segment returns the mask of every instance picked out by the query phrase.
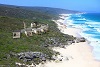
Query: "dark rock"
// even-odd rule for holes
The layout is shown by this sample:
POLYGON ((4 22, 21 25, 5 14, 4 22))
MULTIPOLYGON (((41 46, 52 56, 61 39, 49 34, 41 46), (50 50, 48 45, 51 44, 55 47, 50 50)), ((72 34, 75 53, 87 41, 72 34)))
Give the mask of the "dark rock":
POLYGON ((72 41, 67 41, 68 45, 71 45, 72 43, 72 41))
POLYGON ((59 59, 59 61, 62 61, 62 59, 59 59))
POLYGON ((60 45, 61 48, 65 48, 65 45, 60 45))
POLYGON ((35 60, 33 59, 38 58, 42 60, 42 61, 46 61, 47 55, 40 52, 22 52, 17 54, 19 58, 20 59, 26 62, 28 61, 35 60))
POLYGON ((46 61, 46 58, 44 57, 43 56, 41 60, 43 61, 46 61))
POLYGON ((80 42, 85 42, 86 40, 83 36, 81 39, 80 37, 80 42))
POLYGON ((83 37, 79 38, 76 38, 76 41, 77 43, 82 42, 86 42, 86 39, 83 37))
POLYGON ((28 59, 33 59, 34 56, 32 52, 26 52, 25 54, 25 58, 28 59))
POLYGON ((72 40, 72 43, 75 43, 75 40, 72 40))

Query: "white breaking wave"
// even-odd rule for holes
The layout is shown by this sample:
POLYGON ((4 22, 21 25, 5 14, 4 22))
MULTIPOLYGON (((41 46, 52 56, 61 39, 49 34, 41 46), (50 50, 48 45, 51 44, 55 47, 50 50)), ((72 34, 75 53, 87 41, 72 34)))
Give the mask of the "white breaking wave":
POLYGON ((85 17, 81 16, 81 14, 76 14, 76 16, 74 15, 73 14, 72 19, 75 19, 73 20, 72 24, 73 22, 73 27, 82 29, 84 31, 80 33, 79 34, 87 39, 90 43, 89 45, 93 47, 93 52, 95 59, 99 59, 100 61, 100 38, 99 40, 100 34, 100 22, 93 21, 88 19, 85 17), (81 21, 82 19, 83 21, 81 21), (74 18, 74 17, 75 17, 76 18, 74 18), (84 20, 85 20, 86 21, 84 21, 84 20), (81 25, 81 23, 82 23, 82 24, 81 25))
POLYGON ((100 32, 100 28, 94 28, 99 32, 100 32))
POLYGON ((84 21, 88 19, 82 18, 80 19, 76 19, 79 20, 84 20, 84 21))
POLYGON ((100 24, 100 22, 90 21, 88 22, 84 22, 87 24, 91 24, 92 25, 96 24, 100 24))

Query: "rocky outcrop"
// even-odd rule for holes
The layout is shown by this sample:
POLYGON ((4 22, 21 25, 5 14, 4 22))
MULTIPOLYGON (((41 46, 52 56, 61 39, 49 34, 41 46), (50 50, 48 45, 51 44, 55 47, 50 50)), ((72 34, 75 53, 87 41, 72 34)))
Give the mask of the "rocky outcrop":
POLYGON ((83 37, 79 37, 81 38, 76 38, 76 43, 82 42, 86 42, 86 39, 83 37))
POLYGON ((34 62, 34 59, 38 58, 42 61, 46 61, 46 58, 49 57, 45 54, 40 52, 20 52, 22 53, 18 53, 17 56, 18 58, 22 60, 27 62, 28 61, 32 61, 33 60, 34 62))

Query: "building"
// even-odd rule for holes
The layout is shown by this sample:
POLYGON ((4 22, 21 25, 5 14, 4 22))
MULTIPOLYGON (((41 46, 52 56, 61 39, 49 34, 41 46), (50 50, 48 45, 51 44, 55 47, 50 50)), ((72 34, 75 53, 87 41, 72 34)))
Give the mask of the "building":
POLYGON ((36 24, 32 22, 31 24, 31 28, 36 27, 36 24))
POLYGON ((13 31, 13 38, 20 38, 21 34, 21 31, 19 30, 15 30, 17 31, 13 31))
POLYGON ((33 36, 32 31, 25 31, 26 36, 28 37, 29 36, 33 36))
POLYGON ((28 37, 29 36, 33 36, 33 34, 39 34, 46 33, 47 32, 49 27, 47 23, 47 25, 41 24, 36 23, 38 22, 32 22, 30 27, 26 28, 26 25, 24 21, 23 23, 24 29, 18 30, 17 31, 13 31, 13 38, 20 38, 21 37, 21 33, 23 33, 28 37))
POLYGON ((30 28, 27 28, 27 30, 26 28, 24 32, 26 36, 33 36, 32 29, 30 28))

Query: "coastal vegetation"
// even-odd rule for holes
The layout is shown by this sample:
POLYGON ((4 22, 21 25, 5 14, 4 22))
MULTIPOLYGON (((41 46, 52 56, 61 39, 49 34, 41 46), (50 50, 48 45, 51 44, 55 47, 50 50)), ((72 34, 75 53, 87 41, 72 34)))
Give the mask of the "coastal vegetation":
MULTIPOLYGON (((35 9, 31 8, 25 7, 14 6, 0 5, 0 65, 10 66, 11 67, 15 67, 15 62, 26 63, 28 64, 32 62, 30 61, 26 62, 22 60, 21 60, 15 55, 22 52, 40 52, 45 54, 49 57, 45 59, 51 60, 52 56, 52 55, 57 54, 59 54, 48 47, 61 46, 61 44, 65 45, 65 43, 66 45, 68 40, 72 40, 76 39, 72 36, 66 35, 61 33, 57 27, 57 25, 51 20, 54 19, 59 19, 58 14, 59 12, 60 14, 60 11, 63 11, 62 9, 56 9, 55 10, 59 10, 57 14, 54 10, 52 13, 51 9, 55 9, 53 8, 49 8, 45 7, 44 8, 38 7, 33 8, 35 9), (47 24, 49 25, 49 29, 47 33, 44 33, 40 35, 33 34, 33 36, 31 37, 26 37, 25 34, 22 34, 21 38, 17 39, 13 39, 12 34, 12 33, 14 30, 18 30, 23 29, 23 20, 27 25, 27 27, 29 27, 31 23, 31 22, 35 22, 35 21, 39 23, 40 24, 47 24), (46 13, 44 12, 47 11, 46 13)), ((70 13, 75 13, 78 11, 72 11, 65 10, 63 10, 67 12, 70 13)), ((34 63, 38 63, 39 62, 38 60, 40 59, 36 58, 38 59, 33 59, 34 63)), ((61 14, 62 13, 64 12, 61 12, 61 14)))

